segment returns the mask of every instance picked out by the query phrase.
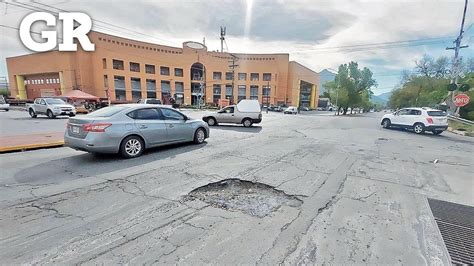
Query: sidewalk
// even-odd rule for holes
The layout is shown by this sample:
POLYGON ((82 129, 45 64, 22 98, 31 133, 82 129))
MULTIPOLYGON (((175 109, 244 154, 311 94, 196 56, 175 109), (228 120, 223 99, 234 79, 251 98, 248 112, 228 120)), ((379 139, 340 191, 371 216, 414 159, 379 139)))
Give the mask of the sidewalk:
POLYGON ((51 133, 45 133, 25 135, 5 136, 0 136, 0 153, 7 152, 29 150, 29 149, 44 148, 62 146, 64 143, 63 137, 65 132, 53 132, 51 133))

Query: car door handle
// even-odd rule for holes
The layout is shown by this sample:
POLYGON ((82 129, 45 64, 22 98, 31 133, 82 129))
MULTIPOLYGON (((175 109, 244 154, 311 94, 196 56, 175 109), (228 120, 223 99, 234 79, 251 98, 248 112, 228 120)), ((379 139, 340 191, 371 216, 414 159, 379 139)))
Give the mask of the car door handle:
POLYGON ((234 114, 230 115, 233 116, 234 116, 234 114))
POLYGON ((145 129, 149 126, 144 125, 140 125, 139 129, 140 128, 141 129, 145 129))
POLYGON ((169 126, 169 128, 173 128, 174 127, 171 123, 169 126))

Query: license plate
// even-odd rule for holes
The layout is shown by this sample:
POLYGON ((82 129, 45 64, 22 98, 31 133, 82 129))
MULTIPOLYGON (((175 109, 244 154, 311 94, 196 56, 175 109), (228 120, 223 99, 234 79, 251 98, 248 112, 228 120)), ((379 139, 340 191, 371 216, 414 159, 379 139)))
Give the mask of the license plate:
POLYGON ((80 131, 79 127, 75 126, 72 126, 72 132, 78 134, 80 133, 80 131))

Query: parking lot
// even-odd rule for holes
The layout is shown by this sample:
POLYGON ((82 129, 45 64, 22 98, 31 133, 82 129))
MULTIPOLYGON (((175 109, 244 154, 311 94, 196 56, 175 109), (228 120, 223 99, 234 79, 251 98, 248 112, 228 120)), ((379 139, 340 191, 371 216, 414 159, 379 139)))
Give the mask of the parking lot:
MULTIPOLYGON (((202 145, 185 144, 148 150, 141 158, 126 160, 114 155, 94 155, 65 148, 44 149, 18 153, 1 154, 0 205, 2 216, 0 223, 0 256, 4 264, 37 263, 95 263, 226 264, 370 263, 375 264, 449 264, 449 259, 427 203, 427 197, 473 206, 472 189, 473 139, 446 132, 439 136, 421 135, 403 131, 382 129, 379 123, 382 112, 346 117, 334 117, 330 113, 304 112, 299 115, 263 114, 263 122, 250 128, 239 126, 211 127, 211 137, 202 145)), ((0 113, 3 134, 20 134, 28 130, 63 130, 67 119, 29 119, 26 112, 0 113)), ((185 111, 191 117, 200 118, 203 112, 185 111)))

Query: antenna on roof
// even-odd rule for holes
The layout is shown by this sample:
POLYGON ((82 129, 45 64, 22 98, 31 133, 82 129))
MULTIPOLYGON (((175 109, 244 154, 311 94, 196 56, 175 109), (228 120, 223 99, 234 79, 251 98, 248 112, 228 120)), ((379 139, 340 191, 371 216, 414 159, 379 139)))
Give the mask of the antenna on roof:
POLYGON ((226 27, 221 26, 220 28, 220 32, 221 48, 221 52, 223 52, 223 46, 225 39, 226 31, 226 27))

